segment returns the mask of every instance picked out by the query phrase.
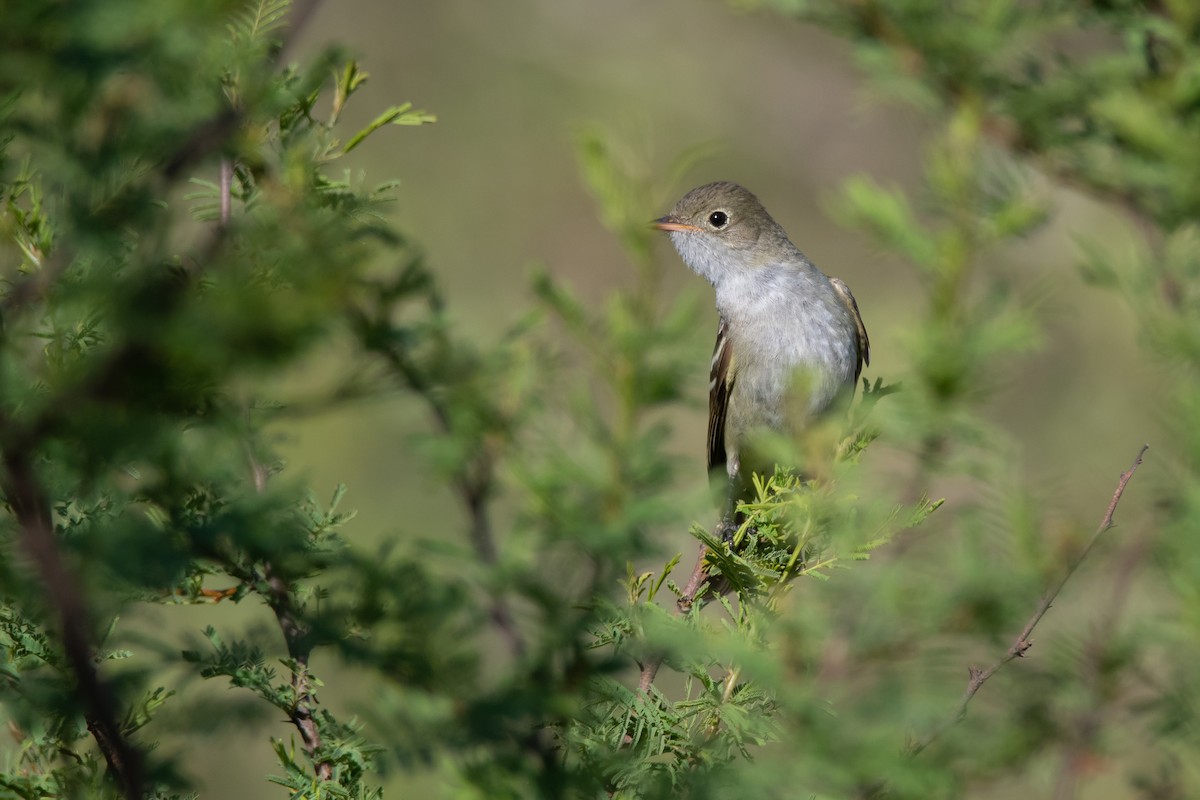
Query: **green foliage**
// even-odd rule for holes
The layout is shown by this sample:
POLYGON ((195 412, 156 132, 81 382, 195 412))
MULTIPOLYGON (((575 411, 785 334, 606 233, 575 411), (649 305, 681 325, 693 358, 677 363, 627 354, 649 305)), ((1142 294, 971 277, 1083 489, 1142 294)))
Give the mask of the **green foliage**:
POLYGON ((1195 587, 1200 343, 1192 285, 1200 267, 1196 219, 1198 18, 1187 4, 1094 3, 764 2, 845 35, 882 90, 916 102, 941 126, 926 150, 919 194, 855 176, 831 204, 834 214, 913 267, 926 300, 902 339, 906 360, 865 385, 849 415, 813 426, 802 442, 765 442, 783 468, 755 478, 735 526, 718 519, 697 464, 670 446, 675 413, 698 400, 706 346, 697 324, 701 289, 663 297, 664 252, 646 221, 660 214, 703 148, 653 170, 598 130, 579 137, 582 176, 634 269, 604 303, 583 298, 547 265, 532 278, 535 307, 486 343, 464 336, 425 256, 381 216, 397 184, 368 185, 336 163, 350 151, 435 117, 406 102, 390 105, 355 132, 342 119, 369 75, 335 49, 292 64, 290 4, 96 2, 64 8, 25 3, 6 12, 0 46, 0 701, 14 745, 4 747, 0 793, 22 797, 173 797, 193 790, 190 752, 162 745, 179 724, 191 735, 218 737, 233 715, 172 713, 215 684, 269 712, 277 770, 265 779, 292 797, 380 797, 387 769, 419 774, 460 797, 961 797, 1056 769, 1069 797, 1087 759, 1118 760, 1142 736, 1162 757, 1119 763, 1144 797, 1194 793, 1197 591, 1195 587), (997 248, 1039 230, 1054 205, 1046 178, 1088 188, 1138 214, 1156 235, 1119 253, 1084 241, 1084 278, 1128 298, 1150 352, 1173 369, 1168 411, 1177 436, 1160 540, 1113 570, 1116 600, 1052 651, 1029 651, 1031 630, 1086 551, 1075 521, 1056 533, 990 410, 1007 370, 1041 342, 1039 299, 990 260, 997 248), (406 454, 444 491, 429 518, 397 521, 411 536, 363 546, 339 485, 326 505, 285 471, 270 438, 295 415, 369 397, 401 396, 425 412, 406 454), (248 632, 214 624, 180 642, 130 636, 120 618, 213 603, 239 604, 258 623, 248 632), (1134 570, 1144 570, 1173 615, 1135 633, 1116 622, 1134 570), (338 362, 300 397, 283 378, 323 345, 338 347, 338 362), (330 706, 325 682, 366 675, 355 719, 330 706), (1098 30, 1101 41, 1059 53, 1056 36, 1098 30), (688 530, 699 554, 662 552, 664 538, 688 530))
POLYGON ((279 746, 286 784, 299 796, 368 796, 367 773, 376 750, 350 724, 315 706, 317 681, 306 666, 318 632, 313 605, 324 591, 310 582, 348 557, 336 530, 353 517, 335 512, 342 488, 327 511, 280 479, 259 433, 278 407, 247 399, 246 378, 290 363, 328 333, 345 310, 375 248, 399 242, 377 216, 389 188, 365 189, 326 171, 345 150, 338 140, 336 114, 366 78, 351 61, 340 71, 335 113, 323 119, 316 109, 336 53, 323 53, 310 67, 274 66, 286 38, 287 3, 262 3, 244 10, 217 4, 157 6, 161 14, 103 4, 11 19, 5 33, 6 76, 19 64, 23 86, 8 85, 1 184, 5 241, 0 301, 0 442, 5 454, 3 533, 6 554, 24 548, 33 568, 5 559, 3 700, 19 751, 10 753, 5 786, 23 796, 132 795, 183 784, 168 760, 141 761, 159 730, 154 718, 175 692, 149 683, 146 671, 109 676, 104 662, 132 655, 128 650, 101 652, 90 667, 71 654, 102 645, 121 608, 131 603, 199 603, 260 597, 276 617, 288 652, 281 679, 258 646, 209 631, 212 657, 175 653, 205 678, 224 676, 288 714, 303 740, 302 755, 279 746), (227 163, 230 185, 200 182, 206 191, 187 197, 201 228, 173 209, 182 177, 227 163), (78 586, 64 585, 55 574, 78 576, 78 586))
MULTIPOLYGON (((1165 512, 1154 530, 1106 561, 1104 602, 1056 639, 1054 652, 1038 649, 980 692, 953 740, 938 725, 913 739, 921 754, 885 770, 887 796, 957 796, 1053 782, 1055 797, 1100 796, 1100 781, 1090 782, 1087 764, 1103 764, 1110 797, 1180 797, 1195 794, 1192 742, 1176 725, 1195 710, 1178 699, 1191 695, 1195 629, 1148 622, 1154 616, 1194 618, 1194 594, 1181 575, 1195 567, 1194 524, 1196 370, 1193 305, 1188 300, 1195 270, 1196 177, 1200 120, 1194 100, 1200 66, 1200 18, 1193 3, 932 3, 904 0, 875 3, 765 1, 757 3, 818 24, 847 38, 881 96, 916 103, 942 125, 925 158, 922 190, 916 199, 863 177, 851 180, 834 206, 835 213, 917 268, 930 304, 905 343, 914 366, 894 402, 881 406, 883 439, 918 441, 919 485, 943 472, 977 481, 976 503, 957 512, 954 535, 936 551, 945 568, 933 584, 913 585, 908 617, 943 647, 969 630, 983 637, 1011 637, 1020 626, 1012 601, 1058 580, 1082 544, 1047 541, 1046 512, 1019 480, 1007 436, 983 422, 980 413, 1005 376, 1004 365, 1039 342, 1039 304, 988 259, 989 249, 1036 229, 1052 206, 1054 184, 1085 191, 1122 209, 1137 222, 1124 243, 1077 235, 1084 281, 1118 292, 1139 321, 1144 354, 1166 366, 1160 391, 1145 392, 1168 427, 1169 443, 1156 457, 1176 464, 1155 491, 1165 512), (1130 594, 1150 593, 1149 614, 1135 625, 1121 625, 1130 594), (1162 704, 1174 706, 1171 723, 1162 725, 1162 704)), ((905 684, 905 702, 920 710, 920 688, 905 684)))

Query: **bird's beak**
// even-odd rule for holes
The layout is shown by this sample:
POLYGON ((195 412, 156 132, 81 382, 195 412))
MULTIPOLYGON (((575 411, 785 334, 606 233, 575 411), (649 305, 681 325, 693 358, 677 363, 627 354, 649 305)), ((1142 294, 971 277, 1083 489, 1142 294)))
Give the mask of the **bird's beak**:
POLYGON ((651 223, 652 227, 665 231, 676 231, 689 232, 700 231, 701 229, 697 227, 683 222, 677 218, 671 215, 667 215, 655 220, 651 223))

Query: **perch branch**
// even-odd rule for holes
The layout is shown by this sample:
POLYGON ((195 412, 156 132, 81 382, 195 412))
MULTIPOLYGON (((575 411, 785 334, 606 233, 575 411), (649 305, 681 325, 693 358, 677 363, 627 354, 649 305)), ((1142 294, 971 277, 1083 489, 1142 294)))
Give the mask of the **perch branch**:
MULTIPOLYGON (((677 599, 675 612, 677 616, 683 616, 690 612, 696 601, 702 587, 707 582, 709 575, 706 560, 708 549, 706 545, 701 543, 696 561, 689 579, 677 599)), ((651 686, 664 659, 662 655, 654 655, 641 664, 641 668, 639 680, 639 691, 643 694, 647 693, 651 686)))

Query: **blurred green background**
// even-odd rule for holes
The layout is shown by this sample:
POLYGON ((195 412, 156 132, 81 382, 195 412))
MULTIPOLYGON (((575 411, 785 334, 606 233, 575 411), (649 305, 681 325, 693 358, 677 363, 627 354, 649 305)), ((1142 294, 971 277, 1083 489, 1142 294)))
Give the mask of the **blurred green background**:
MULTIPOLYGON (((914 188, 929 126, 917 111, 876 93, 857 72, 847 45, 821 31, 766 13, 739 13, 716 1, 451 0, 402 4, 371 0, 323 3, 305 31, 297 58, 335 41, 344 45, 373 77, 345 121, 351 131, 387 104, 407 100, 438 115, 436 126, 388 130, 354 152, 350 161, 374 182, 397 176, 402 181, 393 221, 426 251, 456 319, 471 336, 491 337, 530 307, 529 274, 540 263, 595 303, 632 278, 632 269, 600 220, 580 178, 575 148, 581 131, 599 128, 663 187, 662 211, 690 186, 716 179, 736 180, 755 191, 800 247, 824 270, 849 282, 858 299, 873 342, 870 379, 904 380, 906 336, 924 302, 913 270, 838 225, 828 210, 842 180, 862 172, 882 183, 914 188), (713 153, 680 185, 665 185, 668 164, 680 149, 709 143, 713 153)), ((1118 473, 1158 428, 1145 399, 1156 392, 1155 370, 1139 358, 1131 316, 1118 297, 1086 286, 1077 274, 1077 234, 1125 249, 1130 225, 1118 213, 1077 194, 1044 186, 1054 217, 1035 237, 989 255, 992 267, 1035 297, 1044 334, 1038 351, 1006 365, 990 402, 992 418, 1018 442, 1016 481, 1029 486, 1065 519, 1099 519, 1118 473)), ((420 478, 420 460, 411 454, 407 436, 424 422, 424 410, 404 400, 360 403, 277 432, 289 472, 326 498, 338 482, 350 486, 343 506, 360 511, 346 535, 367 544, 387 535, 415 535, 446 490, 420 478)), ((171 746, 211 748, 186 760, 203 797, 259 797, 277 793, 261 779, 276 767, 267 736, 289 736, 289 727, 259 711, 219 742, 174 742, 171 746)), ((206 624, 264 626, 263 642, 276 641, 261 607, 251 604, 147 610, 139 626, 169 625, 167 639, 183 642, 206 624)), ((695 334, 694 409, 672 421, 677 451, 694 458, 698 483, 702 477, 703 396, 715 311, 695 334)), ((371 687, 318 654, 313 669, 326 677, 325 704, 370 716, 371 687)), ((179 704, 173 714, 235 714, 224 688, 193 684, 203 702, 179 704)), ((662 253, 671 265, 668 291, 707 292, 662 241, 662 253)), ((908 460, 883 444, 868 456, 900 479, 908 460)), ((1149 503, 1131 491, 1121 518, 1134 525, 1149 503)), ((955 503, 962 493, 951 478, 930 491, 955 503)), ((686 530, 663 542, 664 552, 691 548, 686 530)), ((389 797, 412 782, 396 772, 384 782, 389 797)))

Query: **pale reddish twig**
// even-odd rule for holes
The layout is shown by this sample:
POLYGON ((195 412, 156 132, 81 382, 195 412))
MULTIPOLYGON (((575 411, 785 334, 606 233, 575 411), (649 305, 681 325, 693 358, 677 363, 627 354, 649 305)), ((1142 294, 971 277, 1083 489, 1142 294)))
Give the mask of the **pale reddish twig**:
MULTIPOLYGON (((707 545, 701 544, 693 570, 688 582, 684 587, 677 599, 676 606, 676 614, 682 616, 689 613, 694 604, 702 586, 707 582, 709 576, 706 561, 708 550, 707 545)), ((639 681, 639 691, 644 694, 648 692, 663 661, 663 657, 657 655, 647 659, 641 666, 639 681)))
POLYGON ((968 682, 954 715, 908 749, 914 755, 924 750, 946 731, 965 718, 969 704, 984 683, 1008 663, 1023 656, 1034 645, 1030 635, 1048 611, 1068 581, 1091 552, 1101 535, 1114 526, 1113 517, 1128 483, 1141 463, 1149 445, 1143 445, 1132 465, 1120 476, 1115 490, 1100 524, 1085 546, 1069 564, 1057 583, 1044 594, 1034 612, 1005 654, 985 669, 970 665, 968 682))

